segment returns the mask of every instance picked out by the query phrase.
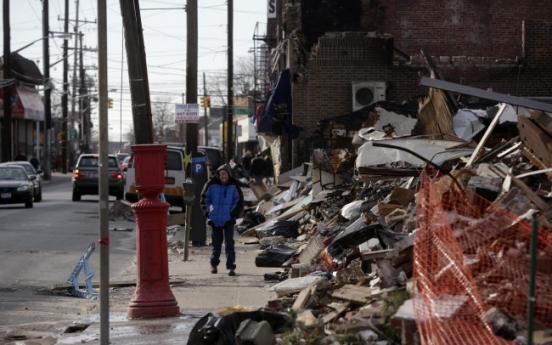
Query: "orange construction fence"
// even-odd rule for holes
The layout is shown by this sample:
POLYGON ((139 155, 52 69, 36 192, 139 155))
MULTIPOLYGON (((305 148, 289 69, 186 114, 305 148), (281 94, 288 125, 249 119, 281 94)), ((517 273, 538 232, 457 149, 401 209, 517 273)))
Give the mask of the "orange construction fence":
MULTIPOLYGON (((506 211, 502 206, 509 205, 508 209, 522 210, 528 203, 513 191, 507 196, 492 203, 463 188, 458 179, 436 173, 428 169, 422 174, 420 188, 417 199, 417 229, 414 250, 414 279, 415 283, 414 310, 422 344, 442 345, 507 344, 511 343, 494 334, 486 312, 493 307, 521 322, 526 322, 528 299, 531 225, 523 216, 506 211)), ((552 326, 552 236, 550 231, 540 228, 538 240, 538 260, 536 278, 535 325, 552 326)))

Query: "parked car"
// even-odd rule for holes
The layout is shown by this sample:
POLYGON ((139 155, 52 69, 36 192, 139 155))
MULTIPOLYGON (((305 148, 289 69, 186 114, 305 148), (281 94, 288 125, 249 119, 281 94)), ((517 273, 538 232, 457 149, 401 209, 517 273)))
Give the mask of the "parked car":
POLYGON ((33 181, 36 177, 32 178, 28 176, 24 168, 16 165, 0 165, 0 204, 11 204, 24 203, 26 208, 32 208, 33 206, 34 190, 33 181))
POLYGON ((122 165, 122 161, 123 162, 125 158, 130 157, 130 153, 120 152, 116 154, 117 158, 120 164, 121 163, 122 165))
MULTIPOLYGON (((73 171, 72 182, 73 189, 72 196, 72 201, 80 201, 82 195, 99 195, 99 176, 100 158, 98 154, 81 154, 73 171)), ((114 196, 119 200, 124 198, 124 177, 116 155, 109 155, 108 160, 109 182, 109 195, 114 196)))
POLYGON ((131 156, 130 155, 126 157, 125 157, 121 164, 121 169, 123 172, 124 174, 128 169, 128 167, 131 156))
POLYGON ((32 180, 34 187, 34 202, 38 202, 42 201, 42 187, 41 189, 42 181, 42 175, 43 171, 40 169, 36 170, 30 162, 22 161, 15 161, 11 162, 2 163, 1 165, 11 165, 20 166, 24 168, 28 176, 32 178, 35 177, 32 180))

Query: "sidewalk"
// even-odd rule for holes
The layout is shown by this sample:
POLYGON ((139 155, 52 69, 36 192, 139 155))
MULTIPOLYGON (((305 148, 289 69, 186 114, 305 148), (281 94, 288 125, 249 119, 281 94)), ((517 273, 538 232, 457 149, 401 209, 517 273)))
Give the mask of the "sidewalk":
MULTIPOLYGON (((243 238, 236 233, 235 239, 237 262, 236 276, 228 276, 223 257, 217 274, 210 273, 210 247, 189 247, 188 261, 183 261, 183 255, 169 249, 169 277, 171 282, 183 280, 184 284, 170 286, 181 312, 180 316, 157 319, 127 320, 126 309, 134 293, 135 287, 116 289, 111 293, 110 300, 122 298, 126 303, 116 303, 112 309, 110 301, 110 344, 186 344, 190 332, 199 318, 210 312, 216 315, 221 310, 239 306, 254 310, 265 306, 269 300, 276 298, 276 293, 268 289, 275 283, 267 284, 264 280, 264 273, 275 272, 276 268, 260 268, 255 266, 255 258, 259 250, 258 244, 243 244, 252 238, 243 238)), ((84 332, 62 334, 58 340, 58 344, 99 344, 100 330, 99 310, 90 314, 79 322, 89 324, 84 332)), ((182 228, 170 242, 180 240, 183 235, 182 228)), ((207 242, 211 241, 208 235, 207 242)))

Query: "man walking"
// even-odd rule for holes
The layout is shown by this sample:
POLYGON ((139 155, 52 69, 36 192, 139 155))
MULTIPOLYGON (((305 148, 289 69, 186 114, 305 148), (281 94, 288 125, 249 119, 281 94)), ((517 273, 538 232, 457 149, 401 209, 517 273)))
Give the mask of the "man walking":
POLYGON ((232 175, 230 166, 226 164, 217 169, 216 174, 205 184, 200 197, 200 203, 203 214, 208 219, 208 223, 211 227, 212 247, 210 260, 211 268, 211 273, 217 273, 217 267, 220 263, 220 258, 223 240, 225 243, 226 267, 229 271, 229 276, 234 276, 236 267, 235 260, 236 261, 233 234, 234 236, 234 226, 244 207, 244 197, 238 182, 232 175))

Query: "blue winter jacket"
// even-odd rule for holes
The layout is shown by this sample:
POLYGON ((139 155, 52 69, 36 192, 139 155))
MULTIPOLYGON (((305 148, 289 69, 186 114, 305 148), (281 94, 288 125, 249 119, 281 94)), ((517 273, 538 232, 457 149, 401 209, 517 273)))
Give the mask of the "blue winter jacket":
POLYGON ((208 219, 209 223, 217 227, 223 227, 229 221, 233 221, 240 216, 244 205, 244 197, 237 181, 231 176, 229 167, 223 166, 217 170, 217 174, 210 179, 204 187, 200 197, 200 203, 202 212, 208 219), (224 186, 218 176, 218 170, 225 169, 229 174, 229 181, 224 186))

